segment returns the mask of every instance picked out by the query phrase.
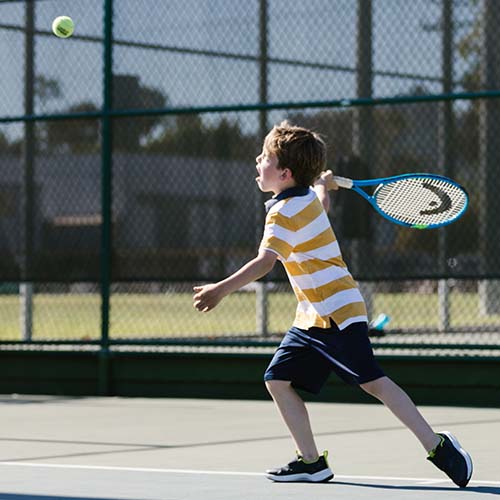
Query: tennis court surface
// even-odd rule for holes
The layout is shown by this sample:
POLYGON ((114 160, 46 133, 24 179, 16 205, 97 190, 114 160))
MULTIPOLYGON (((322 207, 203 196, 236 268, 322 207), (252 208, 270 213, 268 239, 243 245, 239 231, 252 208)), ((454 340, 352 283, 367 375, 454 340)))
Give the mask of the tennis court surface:
POLYGON ((283 464, 293 456, 293 446, 271 401, 201 400, 183 399, 67 398, 7 395, 0 398, 1 412, 0 499, 20 500, 77 499, 134 499, 138 500, 217 499, 362 499, 433 499, 484 498, 484 493, 500 496, 500 409, 488 408, 421 407, 422 412, 437 430, 448 429, 457 436, 473 457, 475 470, 468 489, 460 490, 426 460, 424 451, 410 433, 381 405, 364 405, 309 403, 309 409, 320 449, 329 449, 331 466, 336 474, 334 480, 326 484, 275 484, 262 475, 265 468, 283 464))

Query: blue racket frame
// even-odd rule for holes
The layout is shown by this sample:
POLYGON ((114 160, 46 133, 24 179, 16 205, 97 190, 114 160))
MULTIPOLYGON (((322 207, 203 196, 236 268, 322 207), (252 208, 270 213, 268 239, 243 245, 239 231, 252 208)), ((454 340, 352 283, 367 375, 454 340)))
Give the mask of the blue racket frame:
MULTIPOLYGON (((381 216, 390 221, 401 226, 419 229, 432 229, 446 226, 454 222, 462 216, 468 208, 469 202, 469 196, 466 190, 461 185, 449 178, 440 175, 423 173, 416 173, 412 174, 404 174, 395 176, 371 179, 367 180, 357 180, 349 179, 352 183, 351 189, 359 194, 372 205, 372 206, 381 216), (409 178, 419 179, 418 178, 439 180, 452 184, 463 192, 465 196, 465 205, 457 215, 450 220, 438 223, 425 225, 411 224, 400 221, 383 212, 378 206, 376 199, 376 195, 379 189, 383 186, 399 180, 403 180, 409 178), (362 187, 378 186, 375 190, 372 195, 368 194, 362 187)), ((341 187, 347 187, 340 184, 341 187)), ((336 176, 334 180, 338 179, 336 176)))

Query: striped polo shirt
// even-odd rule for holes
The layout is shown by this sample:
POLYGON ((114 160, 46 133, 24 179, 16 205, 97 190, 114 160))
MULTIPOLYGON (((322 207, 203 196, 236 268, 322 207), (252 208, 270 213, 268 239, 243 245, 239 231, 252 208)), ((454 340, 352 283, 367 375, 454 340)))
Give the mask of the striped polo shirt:
POLYGON ((260 248, 276 253, 283 264, 298 302, 295 319, 293 325, 299 328, 306 329, 313 327, 329 328, 331 318, 341 330, 353 323, 367 321, 367 313, 365 304, 357 285, 342 258, 339 246, 327 215, 313 189, 296 187, 286 190, 268 202, 270 207, 266 217, 265 229, 260 248))

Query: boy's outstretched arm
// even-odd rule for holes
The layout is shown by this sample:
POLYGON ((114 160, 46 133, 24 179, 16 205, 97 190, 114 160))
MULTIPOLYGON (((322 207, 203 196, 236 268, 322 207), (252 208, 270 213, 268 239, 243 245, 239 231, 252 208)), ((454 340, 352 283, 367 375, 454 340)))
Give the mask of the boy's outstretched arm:
POLYGON ((272 270, 277 259, 277 255, 273 252, 265 250, 260 250, 257 256, 246 264, 233 274, 225 279, 216 283, 200 286, 193 287, 194 294, 193 297, 193 305, 199 312, 207 312, 211 310, 227 295, 260 278, 264 276, 272 270))
POLYGON ((328 212, 330 205, 330 198, 327 190, 338 190, 338 186, 333 179, 333 174, 331 170, 323 171, 320 176, 315 182, 313 188, 317 195, 323 206, 325 211, 328 212))

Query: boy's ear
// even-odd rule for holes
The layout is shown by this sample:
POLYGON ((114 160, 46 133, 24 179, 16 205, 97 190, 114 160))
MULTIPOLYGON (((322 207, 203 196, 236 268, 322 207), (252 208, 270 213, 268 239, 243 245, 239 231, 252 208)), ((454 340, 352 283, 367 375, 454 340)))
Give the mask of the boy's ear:
POLYGON ((286 180, 291 179, 293 176, 291 170, 288 168, 284 168, 282 171, 281 176, 280 174, 281 179, 286 180))

